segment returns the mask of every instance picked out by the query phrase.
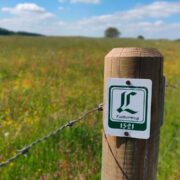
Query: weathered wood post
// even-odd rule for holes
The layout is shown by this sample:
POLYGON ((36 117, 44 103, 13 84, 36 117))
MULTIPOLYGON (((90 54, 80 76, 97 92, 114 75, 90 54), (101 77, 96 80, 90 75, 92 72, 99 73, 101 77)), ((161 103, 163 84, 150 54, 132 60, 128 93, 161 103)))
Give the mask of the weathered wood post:
POLYGON ((162 92, 163 64, 163 58, 161 54, 155 49, 143 48, 115 48, 107 54, 105 58, 104 75, 104 107, 103 118, 105 123, 105 114, 106 90, 106 80, 109 78, 125 78, 150 79, 152 82, 152 95, 151 106, 150 139, 133 138, 113 136, 105 134, 105 130, 103 132, 102 165, 101 178, 103 180, 155 180, 156 176, 158 159, 159 137, 160 135, 161 113, 162 92))

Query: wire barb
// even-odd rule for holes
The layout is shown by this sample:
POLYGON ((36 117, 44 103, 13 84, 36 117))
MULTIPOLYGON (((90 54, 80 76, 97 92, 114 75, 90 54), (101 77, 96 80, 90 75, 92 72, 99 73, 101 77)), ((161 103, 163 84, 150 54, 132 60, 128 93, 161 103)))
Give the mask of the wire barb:
POLYGON ((99 111, 103 111, 103 103, 101 103, 100 105, 99 103, 98 109, 99 111))
POLYGON ((69 121, 67 126, 70 128, 72 127, 74 123, 70 122, 69 121))
POLYGON ((21 149, 23 150, 21 151, 23 155, 27 153, 28 153, 29 149, 30 148, 23 148, 25 149, 21 149))
POLYGON ((60 131, 67 127, 72 127, 73 125, 81 120, 87 116, 87 115, 96 111, 100 111, 102 109, 102 105, 100 106, 99 104, 99 106, 93 109, 86 112, 81 116, 77 119, 73 120, 69 122, 68 122, 59 128, 54 131, 50 133, 46 136, 42 137, 43 138, 38 139, 27 146, 26 146, 20 150, 16 150, 17 154, 4 162, 0 164, 0 167, 4 166, 11 162, 12 161, 13 161, 22 155, 24 155, 28 153, 30 148, 31 148, 37 144, 55 135, 60 131))

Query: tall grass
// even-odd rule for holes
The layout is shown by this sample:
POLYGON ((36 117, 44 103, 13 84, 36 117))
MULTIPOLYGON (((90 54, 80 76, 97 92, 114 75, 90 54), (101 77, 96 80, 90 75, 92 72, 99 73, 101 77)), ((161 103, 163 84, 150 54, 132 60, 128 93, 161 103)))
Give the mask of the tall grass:
MULTIPOLYGON (((103 90, 103 71, 104 57, 113 47, 153 47, 158 49, 164 56, 164 74, 166 75, 167 83, 173 84, 179 80, 180 76, 180 42, 176 42, 165 40, 147 40, 125 39, 97 39, 87 38, 29 37, 20 37, 0 37, 0 143, 0 162, 4 161, 10 157, 16 154, 16 150, 45 135, 62 125, 63 123, 76 118, 89 109, 90 109, 102 102, 103 90)), ((42 143, 31 149, 29 153, 6 166, 0 169, 0 179, 5 180, 29 180, 36 179, 40 180, 49 179, 78 179, 100 179, 101 159, 101 146, 102 116, 100 112, 89 116, 82 122, 70 129, 66 129, 61 133, 42 143)), ((166 90, 164 124, 161 128, 161 138, 159 156, 161 156, 174 135, 178 131, 180 118, 178 110, 180 93, 178 88, 174 89, 168 88, 166 90)), ((172 180, 180 178, 180 137, 178 136, 168 152, 159 165, 158 170, 158 180, 172 180)))

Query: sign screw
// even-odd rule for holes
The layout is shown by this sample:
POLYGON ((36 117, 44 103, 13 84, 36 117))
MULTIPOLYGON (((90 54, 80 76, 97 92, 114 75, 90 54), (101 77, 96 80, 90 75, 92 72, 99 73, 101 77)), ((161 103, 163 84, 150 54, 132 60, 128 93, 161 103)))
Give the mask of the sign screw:
POLYGON ((126 82, 127 85, 130 85, 131 83, 128 79, 126 82))
POLYGON ((129 133, 128 132, 124 132, 125 137, 126 136, 129 136, 129 133))

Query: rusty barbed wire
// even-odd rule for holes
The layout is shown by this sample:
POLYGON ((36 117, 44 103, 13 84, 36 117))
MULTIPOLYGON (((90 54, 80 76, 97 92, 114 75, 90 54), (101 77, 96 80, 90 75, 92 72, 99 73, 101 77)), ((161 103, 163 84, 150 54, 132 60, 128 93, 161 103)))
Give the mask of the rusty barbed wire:
POLYGON ((0 164, 0 167, 4 166, 8 164, 21 156, 26 154, 27 152, 28 154, 29 149, 36 145, 37 144, 48 139, 49 138, 55 135, 62 130, 67 127, 72 127, 73 125, 81 120, 87 116, 87 115, 96 111, 102 111, 103 107, 103 106, 102 102, 98 107, 92 109, 86 112, 77 119, 71 121, 65 124, 59 128, 52 132, 48 134, 48 135, 36 140, 37 141, 34 141, 30 144, 27 146, 26 146, 20 150, 17 150, 18 153, 14 156, 10 158, 4 162, 0 164))

